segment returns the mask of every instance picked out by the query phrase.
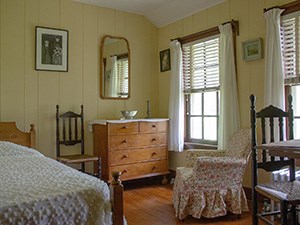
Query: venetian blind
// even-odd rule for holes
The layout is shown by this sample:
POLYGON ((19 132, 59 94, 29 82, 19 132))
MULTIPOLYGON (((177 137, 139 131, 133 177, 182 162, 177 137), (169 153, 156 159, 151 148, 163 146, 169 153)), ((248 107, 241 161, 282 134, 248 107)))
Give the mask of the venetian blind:
POLYGON ((122 97, 123 96, 127 96, 128 94, 128 62, 128 58, 121 58, 123 59, 118 59, 118 64, 117 62, 118 68, 118 95, 122 97))
POLYGON ((182 49, 183 59, 183 88, 185 93, 190 93, 201 92, 211 90, 218 90, 220 85, 219 82, 219 35, 216 35, 209 38, 203 39, 196 42, 184 44, 182 49))
POLYGON ((299 49, 300 41, 299 43, 300 33, 299 24, 300 14, 298 11, 297 13, 289 14, 282 17, 281 22, 281 31, 282 41, 281 39, 282 46, 283 58, 284 68, 285 84, 291 85, 300 83, 300 79, 299 68, 300 64, 299 61, 300 53, 299 49))

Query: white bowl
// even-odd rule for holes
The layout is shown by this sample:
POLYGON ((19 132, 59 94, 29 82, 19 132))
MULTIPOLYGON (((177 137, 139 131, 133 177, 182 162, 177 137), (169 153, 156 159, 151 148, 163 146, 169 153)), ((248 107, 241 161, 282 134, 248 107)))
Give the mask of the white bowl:
POLYGON ((134 110, 121 110, 121 112, 125 119, 133 119, 135 115, 136 115, 138 111, 134 110))

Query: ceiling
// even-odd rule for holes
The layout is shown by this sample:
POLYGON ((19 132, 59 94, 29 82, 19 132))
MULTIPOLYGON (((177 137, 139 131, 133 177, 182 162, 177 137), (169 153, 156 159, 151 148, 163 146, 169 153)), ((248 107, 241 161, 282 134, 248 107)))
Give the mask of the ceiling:
POLYGON ((122 11, 143 15, 157 27, 162 27, 169 24, 198 12, 225 1, 226 0, 72 0, 75 1, 90 4, 96 5, 101 7, 110 8, 122 11))

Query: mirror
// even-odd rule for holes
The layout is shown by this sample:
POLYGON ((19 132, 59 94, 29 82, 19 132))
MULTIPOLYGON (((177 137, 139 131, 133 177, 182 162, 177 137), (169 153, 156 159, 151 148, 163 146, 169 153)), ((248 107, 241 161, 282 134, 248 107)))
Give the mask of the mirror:
POLYGON ((103 99, 128 99, 130 96, 130 52, 128 40, 122 37, 116 37, 107 35, 102 38, 100 49, 100 97, 103 99))

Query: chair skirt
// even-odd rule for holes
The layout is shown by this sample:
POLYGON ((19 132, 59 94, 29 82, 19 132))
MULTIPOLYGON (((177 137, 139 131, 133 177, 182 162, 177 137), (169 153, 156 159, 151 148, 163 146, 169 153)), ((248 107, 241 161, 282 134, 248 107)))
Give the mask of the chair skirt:
POLYGON ((240 214, 245 211, 249 211, 246 196, 242 186, 234 185, 230 186, 226 185, 223 187, 205 187, 205 184, 202 182, 193 178, 193 168, 181 167, 177 168, 173 191, 173 203, 175 210, 176 216, 182 221, 186 216, 190 215, 196 218, 201 218, 202 216, 208 218, 212 218, 226 215, 228 211, 234 214, 240 214))

